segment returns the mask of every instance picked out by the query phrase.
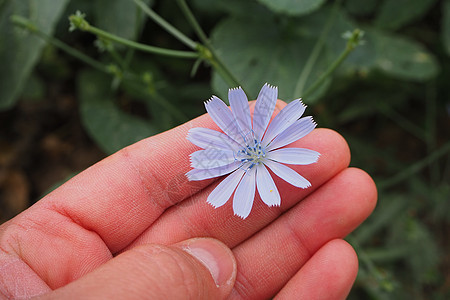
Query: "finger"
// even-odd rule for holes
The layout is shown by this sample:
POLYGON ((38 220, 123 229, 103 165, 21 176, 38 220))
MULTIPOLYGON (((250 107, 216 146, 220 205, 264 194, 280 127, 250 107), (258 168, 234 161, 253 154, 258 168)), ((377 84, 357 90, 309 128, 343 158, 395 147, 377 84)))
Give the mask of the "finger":
MULTIPOLYGON (((209 115, 205 114, 176 128, 141 141, 121 150, 101 161, 72 179, 40 201, 33 209, 47 209, 54 210, 74 220, 83 227, 96 232, 102 239, 113 253, 121 249, 134 239, 169 207, 194 194, 215 180, 193 181, 188 181, 184 174, 190 170, 189 155, 199 148, 186 139, 188 130, 194 127, 204 127, 220 130, 212 120, 209 115)), ((287 104, 278 100, 276 112, 287 104)))
POLYGON ((38 208, 50 208, 73 219, 84 228, 91 230, 97 233, 112 252, 116 252, 132 241, 170 206, 208 185, 212 181, 198 182, 189 182, 184 174, 190 170, 188 155, 199 149, 186 139, 188 130, 193 127, 215 127, 214 123, 207 114, 171 130, 143 140, 123 149, 92 166, 40 201, 38 208))
POLYGON ((374 208, 376 201, 376 188, 371 178, 363 171, 354 168, 343 171, 270 225, 259 232, 243 243, 233 249, 238 263, 238 274, 233 294, 246 299, 262 299, 274 296, 303 266, 322 246, 331 240, 344 237, 357 227, 362 221, 368 217, 374 208), (254 267, 254 263, 258 263, 258 268, 254 267), (264 273, 264 281, 260 280, 264 273))
POLYGON ((346 299, 356 277, 358 269, 358 260, 355 252, 351 246, 345 241, 337 239, 329 242, 319 249, 308 261, 282 289, 274 299, 319 299, 324 300, 328 299, 333 300, 346 299))
MULTIPOLYGON (((132 145, 103 160, 80 174, 41 200, 25 212, 0 227, 0 249, 8 253, 14 253, 29 266, 52 288, 56 288, 76 279, 108 261, 112 256, 131 242, 148 227, 169 207, 210 184, 214 180, 208 180, 197 182, 189 182, 184 174, 190 169, 188 155, 198 149, 186 139, 187 131, 193 127, 206 127, 219 130, 208 115, 204 115, 176 128, 132 145)), ((286 103, 279 101, 277 105, 282 108, 286 103)))
POLYGON ((312 182, 312 187, 305 189, 297 188, 293 186, 272 174, 281 195, 281 207, 267 207, 258 196, 255 198, 254 205, 250 214, 245 220, 233 215, 231 198, 223 207, 215 209, 205 201, 217 184, 213 184, 199 193, 177 205, 170 208, 145 232, 129 247, 152 242, 168 244, 196 236, 208 236, 216 238, 224 242, 230 247, 234 247, 277 218, 282 212, 286 211, 338 173, 347 167, 350 159, 350 152, 344 139, 334 131, 326 129, 316 129, 307 136, 292 145, 292 147, 297 147, 313 149, 321 153, 319 161, 314 164, 302 166, 290 166, 295 170, 312 182))
POLYGON ((193 239, 171 246, 163 246, 154 244, 141 246, 125 252, 83 277, 51 293, 44 295, 44 298, 61 299, 84 299, 88 298, 95 299, 225 299, 231 291, 236 273, 236 263, 230 249, 218 241, 210 239, 193 239))

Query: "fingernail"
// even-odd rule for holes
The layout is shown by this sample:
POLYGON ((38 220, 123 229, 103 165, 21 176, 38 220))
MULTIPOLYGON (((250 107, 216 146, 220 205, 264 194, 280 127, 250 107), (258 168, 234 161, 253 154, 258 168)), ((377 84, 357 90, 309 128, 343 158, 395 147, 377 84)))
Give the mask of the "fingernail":
POLYGON ((224 244, 214 239, 206 238, 195 238, 197 239, 192 239, 183 244, 182 249, 200 261, 210 272, 215 282, 217 287, 229 284, 233 281, 236 275, 236 262, 232 251, 224 244))

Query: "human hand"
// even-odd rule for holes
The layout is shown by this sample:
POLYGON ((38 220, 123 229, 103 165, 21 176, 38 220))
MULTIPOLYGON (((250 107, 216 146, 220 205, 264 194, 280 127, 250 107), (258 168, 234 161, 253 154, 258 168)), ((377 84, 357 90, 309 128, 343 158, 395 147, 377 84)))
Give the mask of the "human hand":
MULTIPOLYGON (((189 182, 184 174, 190 170, 188 155, 198 148, 186 140, 187 131, 193 127, 207 127, 219 130, 208 115, 204 115, 174 129, 136 143, 103 160, 75 177, 24 212, 0 227, 0 296, 11 298, 25 298, 41 294, 43 298, 147 298, 156 299, 201 298, 208 299, 227 298, 261 299, 273 297, 303 299, 344 299, 348 293, 357 274, 357 258, 352 248, 342 238, 356 228, 373 210, 376 200, 376 189, 370 177, 360 169, 348 168, 350 152, 343 138, 331 130, 317 129, 291 146, 315 149, 322 154, 317 164, 303 166, 290 166, 311 181, 312 187, 302 190, 274 177, 281 194, 281 207, 266 207, 257 196, 250 216, 244 220, 232 215, 231 201, 217 209, 206 203, 206 198, 220 180, 189 182)), ((278 102, 279 109, 286 104, 278 102)))

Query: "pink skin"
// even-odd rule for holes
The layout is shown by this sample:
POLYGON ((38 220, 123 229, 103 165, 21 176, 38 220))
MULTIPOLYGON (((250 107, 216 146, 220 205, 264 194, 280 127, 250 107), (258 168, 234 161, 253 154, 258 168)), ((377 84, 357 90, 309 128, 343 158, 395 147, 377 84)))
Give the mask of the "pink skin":
MULTIPOLYGON (((273 176, 283 198, 281 207, 268 207, 257 197, 249 217, 243 220, 233 214, 231 201, 217 209, 206 203, 207 196, 221 179, 189 182, 184 175, 190 169, 188 155, 199 148, 186 140, 187 131, 195 126, 218 129, 209 116, 203 115, 174 129, 143 140, 108 157, 81 173, 22 213, 0 227, 0 284, 0 292, 13 289, 17 282, 28 282, 20 288, 29 289, 29 294, 38 294, 56 289, 82 277, 103 265, 119 253, 150 243, 169 245, 195 237, 214 237, 231 248, 237 260, 238 270, 231 298, 261 299, 276 296, 283 298, 302 294, 304 299, 344 299, 351 287, 357 273, 357 258, 350 245, 341 239, 353 230, 371 214, 376 202, 376 188, 371 178, 360 169, 348 168, 350 153, 344 138, 332 130, 317 129, 291 146, 308 148, 322 153, 318 163, 305 166, 291 166, 312 183, 312 187, 304 190, 296 188, 273 176)), ((286 103, 279 101, 276 106, 281 109, 286 103)))

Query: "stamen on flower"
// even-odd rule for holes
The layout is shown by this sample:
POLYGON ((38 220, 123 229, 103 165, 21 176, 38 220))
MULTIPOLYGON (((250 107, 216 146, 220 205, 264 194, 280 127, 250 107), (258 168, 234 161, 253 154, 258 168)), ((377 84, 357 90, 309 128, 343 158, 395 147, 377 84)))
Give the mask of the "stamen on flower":
POLYGON ((235 157, 236 161, 241 161, 243 164, 249 162, 252 164, 244 171, 250 170, 253 166, 257 165, 265 160, 266 152, 265 148, 261 145, 261 141, 260 141, 254 137, 253 131, 252 131, 245 135, 245 137, 251 135, 253 139, 251 140, 252 144, 247 143, 246 138, 244 138, 246 144, 244 148, 236 152, 235 157))

